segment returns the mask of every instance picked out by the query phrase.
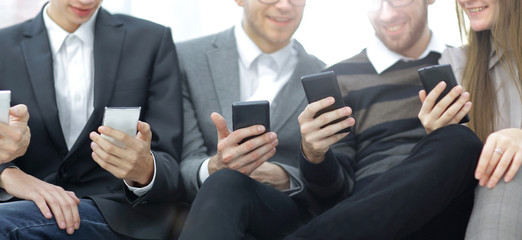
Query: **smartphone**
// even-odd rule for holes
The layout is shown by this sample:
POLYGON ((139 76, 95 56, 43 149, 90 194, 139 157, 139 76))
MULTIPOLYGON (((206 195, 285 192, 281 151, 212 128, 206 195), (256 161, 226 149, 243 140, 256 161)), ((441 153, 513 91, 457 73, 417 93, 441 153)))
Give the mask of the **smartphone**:
MULTIPOLYGON (((454 73, 450 64, 444 64, 442 65, 435 65, 418 69, 418 73, 422 82, 424 88, 427 94, 434 88, 435 88, 437 84, 444 80, 447 86, 435 102, 437 103, 456 86, 457 86, 457 82, 454 73)), ((469 117, 466 113, 466 116, 458 123, 465 123, 469 122, 469 117)), ((458 100, 458 98, 454 100, 454 102, 458 100)))
MULTIPOLYGON (((130 136, 135 136, 137 131, 137 126, 140 114, 141 107, 105 107, 105 109, 102 126, 107 126, 112 128, 123 132, 130 136)), ((126 145, 124 143, 109 136, 101 134, 104 137, 110 141, 114 144, 125 149, 126 145)))
POLYGON ((1 90, 0 93, 0 122, 4 124, 8 124, 9 122, 9 113, 11 97, 11 91, 9 90, 1 90))
MULTIPOLYGON (((315 118, 326 112, 329 112, 339 108, 346 107, 337 81, 336 74, 332 71, 327 71, 319 73, 302 76, 301 80, 305 93, 307 97, 308 103, 312 103, 330 96, 335 99, 335 103, 317 112, 314 118, 315 118)), ((323 128, 327 126, 344 120, 349 117, 343 117, 332 122, 322 127, 323 128)), ((352 129, 349 127, 336 133, 343 133, 348 132, 352 129)))
MULTIPOLYGON (((270 111, 269 102, 265 100, 259 101, 234 102, 232 105, 233 125, 233 130, 235 130, 255 125, 263 125, 265 128, 265 133, 270 131, 270 111)), ((240 141, 239 144, 243 144, 242 143, 263 134, 260 134, 259 135, 248 137, 240 141)))

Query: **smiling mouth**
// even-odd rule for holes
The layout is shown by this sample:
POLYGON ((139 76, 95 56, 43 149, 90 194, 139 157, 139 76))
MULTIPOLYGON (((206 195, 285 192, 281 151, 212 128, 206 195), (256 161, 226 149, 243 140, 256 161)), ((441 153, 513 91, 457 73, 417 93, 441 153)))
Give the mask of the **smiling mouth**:
POLYGON ((385 26, 384 29, 389 32, 396 32, 400 30, 405 25, 403 24, 399 24, 397 25, 389 26, 385 26))
POLYGON ((473 8, 469 9, 469 12, 472 13, 478 13, 482 11, 488 7, 479 7, 477 8, 473 8))

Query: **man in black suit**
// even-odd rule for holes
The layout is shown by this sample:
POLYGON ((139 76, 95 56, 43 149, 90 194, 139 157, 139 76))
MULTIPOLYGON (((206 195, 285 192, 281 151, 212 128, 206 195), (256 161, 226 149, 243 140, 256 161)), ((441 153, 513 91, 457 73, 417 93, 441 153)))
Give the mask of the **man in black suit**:
POLYGON ((37 17, 24 23, 0 30, 0 80, 0 89, 10 89, 12 94, 11 120, 9 124, 0 124, 0 197, 0 238, 43 239, 60 239, 70 235, 87 239, 121 239, 132 238, 155 239, 164 238, 175 214, 173 204, 183 193, 178 164, 182 140, 182 111, 178 64, 170 29, 146 21, 122 15, 111 15, 100 7, 102 0, 51 0, 37 17), (108 127, 101 127, 105 106, 112 107, 128 107, 141 106, 141 114, 136 137, 108 127), (126 146, 122 149, 99 135, 107 135, 123 142, 126 146))

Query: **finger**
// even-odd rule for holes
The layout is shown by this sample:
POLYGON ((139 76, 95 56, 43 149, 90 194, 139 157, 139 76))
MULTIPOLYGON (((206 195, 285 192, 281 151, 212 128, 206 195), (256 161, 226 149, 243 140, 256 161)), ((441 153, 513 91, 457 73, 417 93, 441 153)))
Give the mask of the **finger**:
MULTIPOLYGON (((247 137, 250 137, 262 134, 266 131, 265 127, 262 125, 254 125, 249 127, 238 129, 229 134, 228 138, 227 136, 227 141, 231 142, 229 143, 237 144, 247 137)), ((260 146, 258 145, 257 145, 253 147, 260 146)))
POLYGON ((420 90, 418 94, 419 96, 420 101, 421 99, 421 103, 424 103, 425 99, 426 99, 427 95, 425 90, 420 90))
POLYGON ((301 114, 298 119, 300 123, 302 122, 309 121, 314 118, 317 112, 333 104, 334 104, 335 100, 333 97, 328 97, 309 104, 301 114))
POLYGON ((508 168, 511 164, 514 154, 514 152, 508 149, 507 151, 503 153, 498 163, 487 184, 488 189, 489 188, 494 188, 498 182, 505 173, 508 168))
POLYGON ((36 198, 38 199, 33 199, 33 201, 41 212, 43 216, 47 219, 51 219, 53 216, 50 209, 47 204, 44 198, 40 197, 36 198))
POLYGON ((114 173, 121 173, 121 168, 117 167, 119 163, 116 159, 109 156, 109 154, 97 147, 95 143, 91 143, 91 149, 93 150, 91 155, 93 160, 104 169, 115 175, 117 175, 114 173))
MULTIPOLYGON (((277 140, 277 134, 273 132, 269 132, 253 138, 245 142, 238 146, 234 147, 225 153, 224 153, 222 157, 224 162, 231 162, 231 160, 238 158, 258 148, 267 144, 270 144, 277 140)), ((240 130, 236 130, 228 137, 234 137, 234 134, 240 130)), ((238 137, 232 142, 238 141, 238 139, 244 139, 244 137, 238 137)), ((242 129, 245 130, 247 129, 242 129)))
MULTIPOLYGON (((480 180, 486 171, 486 169, 490 160, 491 159, 494 152, 494 149, 496 145, 496 141, 492 139, 487 139, 485 143, 480 156, 479 159, 475 173, 475 179, 480 180)), ((480 185, 483 186, 485 185, 480 185)))
POLYGON ((18 104, 18 105, 11 107, 9 110, 11 117, 10 116, 10 121, 15 121, 27 123, 29 119, 29 113, 26 105, 22 104, 18 104))
POLYGON ((488 183, 495 169, 497 168, 501 158, 500 154, 496 153, 494 153, 489 161, 485 171, 482 177, 479 182, 480 185, 481 183, 481 186, 486 186, 488 183))
POLYGON ((246 175, 250 175, 254 170, 258 168, 264 163, 271 158, 272 158, 276 151, 276 148, 271 148, 269 151, 254 161, 253 161, 239 169, 240 172, 246 175))
POLYGON ((65 230, 67 226, 67 225, 65 221, 65 216, 60 205, 60 202, 57 196, 56 192, 49 192, 45 190, 41 192, 41 193, 55 218, 57 224, 60 229, 65 230))
POLYGON ((139 121, 138 120, 138 124, 137 128, 138 132, 137 138, 141 140, 150 143, 152 138, 152 132, 149 124, 145 122, 139 121))
MULTIPOLYGON (((451 115, 453 113, 447 111, 450 106, 453 102, 462 92, 462 87, 460 86, 455 86, 453 89, 438 102, 436 102, 431 112, 432 116, 434 116, 442 121, 442 122, 447 123, 448 123, 450 118, 451 119, 455 116, 453 115, 455 114, 451 115)), ((435 89, 440 90, 438 86, 435 89)), ((456 113, 456 111, 453 112, 456 113)))
POLYGON ((75 226, 78 221, 79 223, 79 215, 77 207, 76 201, 69 196, 65 191, 61 190, 59 192, 58 190, 60 204, 62 211, 64 214, 66 225, 66 231, 69 235, 74 233, 75 226))
POLYGON ((325 125, 318 127, 315 128, 318 129, 314 131, 310 131, 305 137, 306 142, 312 142, 326 138, 327 138, 334 135, 338 135, 337 133, 342 130, 354 125, 355 121, 353 118, 348 118, 344 120, 324 127, 322 127, 325 125))
MULTIPOLYGON (((106 155, 107 154, 110 155, 114 156, 121 157, 125 155, 126 149, 124 149, 114 144, 99 134, 95 132, 91 132, 89 135, 90 138, 96 145, 97 146, 106 153, 106 154, 101 154, 103 153, 99 152, 101 157, 105 159, 106 155)), ((93 145, 91 143, 91 149, 93 145)))
POLYGON ((438 83, 435 88, 434 87, 426 97, 423 106, 425 106, 426 110, 429 112, 431 112, 435 106, 436 102, 436 101, 440 95, 444 90, 446 87, 446 83, 443 81, 442 81, 438 83))
MULTIPOLYGON (((131 136, 130 136, 124 132, 107 126, 101 126, 97 129, 99 133, 104 135, 109 136, 125 144, 125 146, 132 145, 135 140, 135 135, 131 136)), ((120 147, 119 147, 117 148, 124 149, 120 147)), ((113 144, 111 143, 111 145, 115 145, 113 144)))
MULTIPOLYGON (((459 113, 464 107, 469 98, 469 93, 465 93, 461 94, 458 98, 456 102, 450 103, 449 107, 445 110, 440 119, 444 123, 457 123, 461 120, 456 118, 459 113)), ((452 93, 456 90, 454 89, 453 88, 452 93)), ((447 94, 450 95, 452 94, 447 94)))
POLYGON ((505 182, 510 182, 516 175, 522 164, 522 154, 519 153, 515 155, 513 159, 510 167, 504 179, 505 182))
POLYGON ((466 102, 462 108, 457 114, 455 117, 452 122, 457 123, 459 123, 466 115, 470 111, 472 104, 471 102, 466 102))
POLYGON ((218 138, 218 140, 226 138, 230 133, 230 131, 227 126, 224 117, 219 114, 215 112, 214 111, 211 115, 211 119, 216 127, 218 138))

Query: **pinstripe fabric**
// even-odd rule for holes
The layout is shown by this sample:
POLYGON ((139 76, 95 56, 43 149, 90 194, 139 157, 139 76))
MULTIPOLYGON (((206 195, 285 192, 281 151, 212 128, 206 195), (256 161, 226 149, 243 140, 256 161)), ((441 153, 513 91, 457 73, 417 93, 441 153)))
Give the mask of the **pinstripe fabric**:
POLYGON ((522 239, 522 174, 519 172, 511 183, 505 183, 502 179, 495 188, 491 189, 483 187, 477 187, 475 195, 475 203, 466 234, 466 239, 479 240, 488 240, 492 239, 505 240, 518 240, 522 239))

